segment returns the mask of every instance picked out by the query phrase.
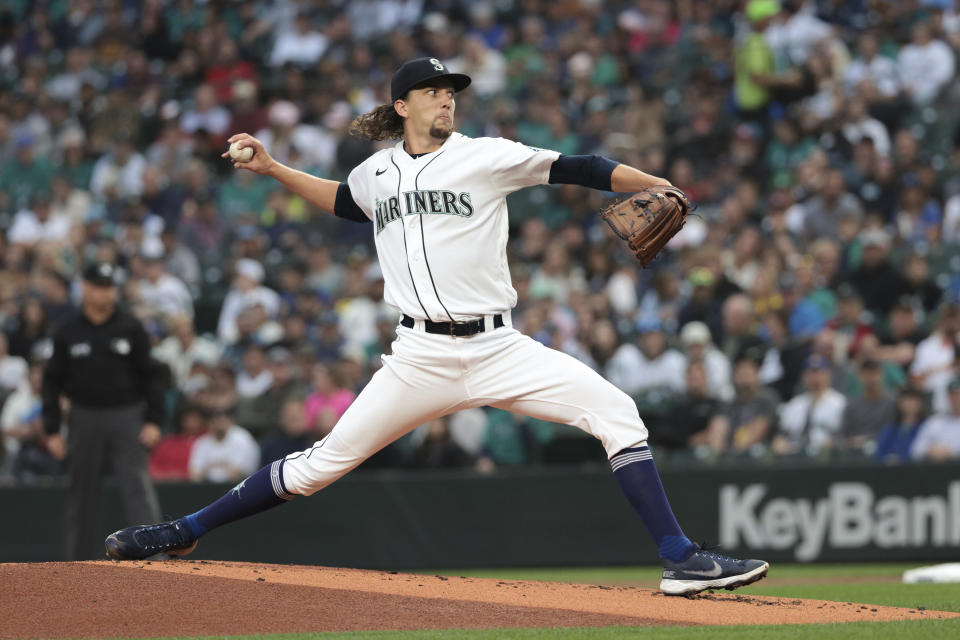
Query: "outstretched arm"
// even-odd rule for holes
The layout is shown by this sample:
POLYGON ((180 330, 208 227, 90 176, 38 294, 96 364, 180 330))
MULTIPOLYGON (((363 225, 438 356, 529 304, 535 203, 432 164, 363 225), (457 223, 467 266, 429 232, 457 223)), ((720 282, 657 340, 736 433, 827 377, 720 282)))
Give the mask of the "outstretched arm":
POLYGON ((605 157, 596 155, 581 155, 565 156, 561 155, 551 166, 549 180, 549 184, 575 184, 605 191, 634 193, 657 185, 672 186, 669 181, 648 174, 624 164, 619 164, 605 157))
MULTIPOLYGON (((286 187, 312 204, 332 214, 335 210, 339 182, 316 177, 284 165, 271 157, 259 140, 246 133, 232 135, 228 140, 231 144, 238 141, 241 148, 250 147, 254 148, 254 156, 247 162, 234 162, 234 168, 245 169, 274 178, 286 187)), ((229 158, 229 152, 224 152, 221 157, 229 158)))
POLYGON ((623 164, 618 164, 611 174, 611 190, 615 192, 630 193, 640 191, 655 186, 672 186, 668 180, 651 175, 627 165, 623 164))

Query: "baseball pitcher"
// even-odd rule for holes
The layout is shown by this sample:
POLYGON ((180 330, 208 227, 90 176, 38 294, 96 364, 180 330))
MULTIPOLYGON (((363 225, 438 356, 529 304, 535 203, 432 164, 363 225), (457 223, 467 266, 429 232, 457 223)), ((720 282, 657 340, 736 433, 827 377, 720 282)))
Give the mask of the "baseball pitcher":
POLYGON ((574 357, 545 347, 512 327, 511 310, 517 301, 507 265, 508 214, 505 196, 524 187, 543 184, 575 184, 606 191, 639 193, 604 215, 644 265, 682 224, 687 200, 665 180, 599 156, 566 156, 500 138, 471 138, 455 132, 456 94, 469 86, 469 76, 451 73, 438 59, 423 57, 405 62, 391 78, 391 102, 355 119, 351 132, 372 140, 398 139, 394 146, 377 152, 353 170, 344 184, 318 178, 278 163, 257 139, 243 132, 229 138, 237 148, 253 148, 251 159, 234 158, 234 166, 272 177, 313 204, 341 218, 370 225, 385 282, 384 299, 401 313, 392 353, 328 435, 308 449, 266 465, 213 504, 175 521, 125 528, 106 538, 107 555, 119 559, 140 559, 160 552, 178 556, 192 551, 200 537, 214 528, 325 488, 386 445, 424 423, 453 412, 486 405, 580 428, 601 440, 619 485, 655 540, 664 564, 661 591, 671 595, 693 594, 708 588, 735 588, 764 578, 769 564, 759 560, 736 560, 701 548, 685 536, 673 515, 647 444, 648 433, 631 398, 574 357))

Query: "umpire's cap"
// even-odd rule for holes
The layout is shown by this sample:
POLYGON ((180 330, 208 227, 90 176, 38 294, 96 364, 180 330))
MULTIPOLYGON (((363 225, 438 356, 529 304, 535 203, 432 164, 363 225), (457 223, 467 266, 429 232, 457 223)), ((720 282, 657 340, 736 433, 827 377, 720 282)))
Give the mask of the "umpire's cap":
POLYGON ((471 84, 471 78, 467 75, 449 72, 445 65, 435 58, 423 57, 407 61, 392 75, 391 88, 392 102, 400 99, 412 88, 425 81, 441 77, 448 78, 452 83, 455 91, 459 92, 471 84))
POLYGON ((83 280, 96 286, 117 286, 117 272, 116 268, 113 264, 105 262, 93 263, 86 267, 83 273, 83 280))

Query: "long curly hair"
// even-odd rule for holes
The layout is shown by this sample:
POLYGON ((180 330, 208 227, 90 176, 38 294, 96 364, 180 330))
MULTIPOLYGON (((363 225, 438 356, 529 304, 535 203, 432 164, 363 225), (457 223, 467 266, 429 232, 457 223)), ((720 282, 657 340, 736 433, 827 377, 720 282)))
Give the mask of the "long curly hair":
POLYGON ((378 106, 368 113, 355 117, 350 126, 349 134, 374 141, 402 139, 404 134, 403 127, 404 118, 399 115, 394 108, 393 104, 384 104, 378 106))

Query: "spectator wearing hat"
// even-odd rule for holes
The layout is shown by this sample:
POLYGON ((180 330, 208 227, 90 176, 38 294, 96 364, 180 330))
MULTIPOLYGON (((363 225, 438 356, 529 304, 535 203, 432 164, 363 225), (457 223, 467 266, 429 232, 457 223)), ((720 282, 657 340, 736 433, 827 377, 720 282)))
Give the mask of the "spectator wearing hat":
POLYGON ((807 360, 803 377, 805 391, 796 396, 780 408, 779 429, 771 445, 775 454, 784 455, 803 453, 815 455, 836 447, 842 434, 843 415, 847 402, 846 396, 831 388, 831 362, 825 357, 814 352, 807 360))
POLYGON ((901 189, 894 221, 898 237, 909 246, 935 246, 939 244, 942 227, 942 211, 939 202, 929 194, 926 188, 915 173, 911 172, 903 176, 901 189))
POLYGON ((923 314, 922 307, 913 297, 904 295, 898 297, 886 320, 879 335, 878 359, 894 363, 907 369, 912 361, 917 347, 928 335, 921 329, 919 319, 923 314))
POLYGON ((741 354, 734 363, 733 372, 733 381, 735 392, 733 399, 721 407, 710 420, 708 442, 711 449, 717 454, 747 454, 764 445, 768 440, 776 425, 779 399, 775 392, 760 383, 760 363, 759 352, 749 351, 741 354))
POLYGON ((234 268, 235 275, 232 287, 224 300, 218 323, 218 337, 226 344, 233 344, 239 336, 237 318, 243 311, 255 305, 262 306, 269 318, 274 318, 278 313, 280 300, 278 294, 262 284, 265 275, 262 265, 254 259, 244 258, 237 261, 234 268))
POLYGON ((908 371, 912 383, 932 395, 933 410, 944 413, 948 409, 947 386, 953 377, 957 360, 957 342, 960 331, 960 304, 943 304, 939 311, 935 330, 917 345, 913 360, 908 371))
POLYGON ((835 313, 835 293, 824 285, 822 277, 812 259, 806 258, 801 260, 794 266, 793 271, 782 274, 779 285, 784 297, 784 309, 787 314, 787 322, 790 336, 800 339, 806 339, 820 331, 835 313))
POLYGON ((221 407, 212 409, 208 422, 209 430, 196 440, 192 448, 188 465, 190 478, 195 481, 222 482, 235 482, 253 473, 257 468, 260 458, 260 449, 253 437, 247 430, 235 423, 232 409, 221 407))
POLYGON ((837 349, 852 358, 858 351, 863 338, 874 333, 872 327, 864 321, 864 311, 862 298, 855 288, 849 283, 843 283, 838 286, 836 291, 837 303, 837 315, 827 323, 826 328, 832 330, 837 344, 837 349))
POLYGON ((17 210, 28 206, 37 194, 48 192, 54 172, 52 165, 47 158, 37 155, 35 149, 35 136, 24 130, 16 134, 14 140, 15 157, 12 162, 5 163, 0 172, 0 210, 17 210))
POLYGON ((866 447, 874 445, 883 427, 892 421, 895 408, 895 398, 885 387, 883 379, 883 369, 880 362, 871 359, 862 361, 859 367, 860 393, 847 398, 847 403, 843 413, 842 440, 841 446, 846 449, 866 451, 866 447))
POLYGON ((849 275, 847 281, 862 297, 865 308, 874 314, 884 316, 888 313, 899 296, 907 292, 905 281, 899 272, 894 268, 889 259, 889 252, 891 241, 889 234, 884 229, 872 227, 861 232, 859 239, 862 246, 862 261, 860 266, 849 275))
POLYGON ((960 378, 954 378, 947 384, 948 404, 946 410, 936 412, 927 419, 920 428, 910 448, 910 459, 915 460, 925 460, 938 462, 960 458, 960 378))
POLYGON ((694 321, 684 325, 680 333, 680 341, 684 349, 684 354, 688 363, 695 361, 702 361, 704 366, 709 395, 714 398, 723 401, 729 401, 733 398, 734 392, 731 377, 731 367, 729 359, 714 346, 710 332, 705 323, 694 321))
POLYGON ((889 463, 909 462, 912 444, 926 418, 926 404, 923 391, 909 384, 902 389, 897 397, 893 419, 882 428, 877 438, 875 456, 878 461, 889 463))
POLYGON ((143 263, 143 277, 139 282, 139 293, 141 301, 148 307, 152 316, 160 318, 176 315, 193 316, 193 300, 189 290, 181 280, 166 271, 163 246, 159 239, 153 238, 145 241, 139 255, 143 263))
POLYGON ((164 394, 165 376, 161 365, 150 357, 149 339, 140 322, 117 306, 116 268, 110 263, 93 263, 83 271, 82 310, 64 322, 54 333, 52 355, 45 368, 43 379, 43 421, 49 449, 56 459, 67 458, 70 486, 68 494, 67 557, 72 560, 98 557, 103 551, 98 547, 103 535, 98 529, 99 484, 106 457, 120 480, 127 523, 156 521, 161 516, 156 495, 147 471, 147 451, 160 439, 164 413, 164 394), (63 396, 69 401, 67 442, 60 433, 63 396))
POLYGON ((765 109, 771 98, 769 91, 756 80, 756 76, 765 76, 773 73, 775 69, 774 55, 764 36, 764 32, 770 27, 780 10, 780 4, 775 0, 751 0, 746 4, 745 14, 750 26, 750 32, 737 47, 734 53, 734 101, 744 119, 765 123, 766 118, 765 109))
POLYGON ((684 391, 686 366, 685 358, 679 351, 668 346, 667 337, 661 319, 655 318, 642 318, 637 324, 637 342, 627 342, 618 347, 605 366, 605 377, 635 400, 652 431, 656 430, 652 425, 662 424, 668 417, 670 404, 676 396, 684 391))
POLYGON ((708 427, 713 416, 717 414, 723 404, 710 393, 708 371, 705 361, 701 358, 688 358, 685 373, 685 391, 676 397, 669 415, 669 419, 664 421, 652 436, 653 445, 660 450, 665 449, 680 450, 693 449, 708 443, 708 427))
POLYGON ((686 366, 684 357, 679 351, 668 347, 667 338, 662 322, 657 318, 643 318, 637 324, 637 337, 636 344, 628 342, 620 346, 607 364, 605 377, 625 392, 633 396, 658 389, 668 394, 683 392, 686 366))
MULTIPOLYGON (((286 347, 276 346, 266 351, 266 366, 265 371, 269 373, 270 379, 269 385, 261 393, 251 396, 238 393, 238 400, 235 412, 238 423, 243 425, 258 441, 276 428, 278 419, 285 400, 291 396, 303 397, 303 390, 295 378, 293 367, 293 356, 286 347)), ((241 384, 245 379, 246 369, 238 377, 238 392, 241 384)))
POLYGON ((697 267, 690 270, 687 276, 687 283, 691 289, 689 298, 679 311, 677 318, 678 323, 682 326, 693 321, 700 321, 706 324, 714 337, 722 335, 722 297, 717 294, 716 278, 712 271, 705 267, 697 267))
POLYGON ((908 256, 903 265, 903 272, 906 284, 904 293, 913 297, 920 302, 925 313, 933 313, 943 297, 943 291, 935 282, 931 275, 930 265, 926 256, 918 253, 913 253, 908 256))

